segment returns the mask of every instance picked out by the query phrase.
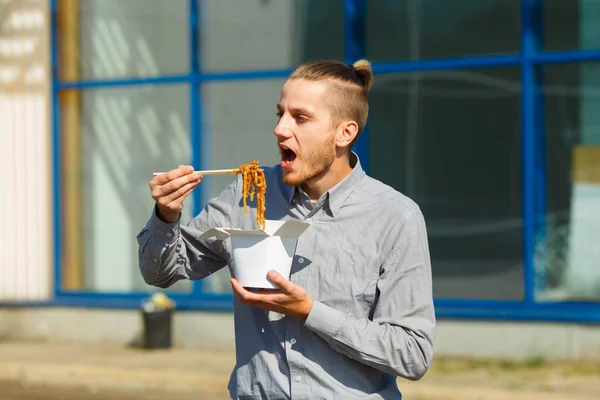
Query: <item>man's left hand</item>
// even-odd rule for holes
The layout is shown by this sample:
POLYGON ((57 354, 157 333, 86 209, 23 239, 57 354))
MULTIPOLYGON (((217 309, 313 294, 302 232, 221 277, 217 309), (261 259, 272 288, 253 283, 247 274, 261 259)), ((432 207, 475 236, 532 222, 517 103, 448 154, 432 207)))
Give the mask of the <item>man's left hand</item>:
POLYGON ((313 300, 309 298, 305 290, 299 286, 287 280, 280 274, 275 271, 269 271, 268 278, 280 289, 264 289, 257 292, 250 291, 241 286, 237 280, 231 277, 230 281, 234 292, 239 298, 241 303, 255 306, 268 311, 272 311, 306 320, 309 314, 313 304, 313 300))

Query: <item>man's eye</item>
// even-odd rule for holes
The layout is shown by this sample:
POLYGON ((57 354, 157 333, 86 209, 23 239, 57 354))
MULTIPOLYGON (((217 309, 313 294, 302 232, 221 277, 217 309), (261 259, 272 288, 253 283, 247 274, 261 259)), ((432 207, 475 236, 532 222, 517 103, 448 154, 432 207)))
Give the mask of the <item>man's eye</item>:
POLYGON ((276 113, 276 115, 279 119, 280 118, 283 116, 283 113, 279 111, 279 112, 276 113))

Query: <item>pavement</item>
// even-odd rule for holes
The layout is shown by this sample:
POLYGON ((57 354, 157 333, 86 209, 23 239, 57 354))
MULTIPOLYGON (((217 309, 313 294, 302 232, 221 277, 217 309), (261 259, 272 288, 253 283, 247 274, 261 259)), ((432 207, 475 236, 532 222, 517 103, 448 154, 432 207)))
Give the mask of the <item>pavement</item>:
POLYGON ((116 391, 139 391, 197 393, 202 399, 210 397, 228 399, 227 383, 235 358, 233 351, 214 350, 166 349, 149 350, 127 347, 112 343, 18 342, 0 342, 0 381, 18 383, 23 386, 79 387, 88 389, 93 393, 101 390, 116 391))
MULTIPOLYGON (((163 350, 150 350, 127 347, 114 343, 26 342, 0 341, 0 400, 85 399, 122 400, 155 400, 167 398, 173 400, 228 400, 227 384, 235 358, 233 350, 189 349, 175 348, 163 350)), ((441 361, 419 382, 398 381, 405 399, 414 400, 563 400, 567 398, 574 400, 597 399, 600 392, 600 364, 561 373, 556 366, 521 368, 515 366, 495 368, 481 364, 441 361)))

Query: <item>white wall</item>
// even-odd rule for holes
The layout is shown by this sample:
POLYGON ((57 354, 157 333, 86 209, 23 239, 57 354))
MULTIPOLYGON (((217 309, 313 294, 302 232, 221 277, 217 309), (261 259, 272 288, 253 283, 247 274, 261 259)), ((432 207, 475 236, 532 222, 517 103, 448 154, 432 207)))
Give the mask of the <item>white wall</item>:
POLYGON ((35 300, 48 298, 51 292, 51 278, 50 273, 52 264, 51 241, 51 156, 49 120, 49 50, 47 44, 48 20, 47 0, 4 0, 0 6, 0 125, 0 195, 0 300, 35 300))

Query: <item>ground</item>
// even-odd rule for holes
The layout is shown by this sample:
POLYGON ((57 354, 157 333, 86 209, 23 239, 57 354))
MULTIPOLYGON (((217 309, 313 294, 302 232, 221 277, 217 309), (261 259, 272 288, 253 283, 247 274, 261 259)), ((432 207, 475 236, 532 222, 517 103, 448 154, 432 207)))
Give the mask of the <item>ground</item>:
MULTIPOLYGON (((73 400, 85 399, 112 400, 223 400, 228 399, 226 387, 235 356, 231 350, 205 349, 175 349, 149 351, 125 347, 111 343, 0 342, 0 399, 5 400, 73 400)), ((565 400, 585 400, 598 399, 600 391, 600 363, 586 362, 549 362, 540 358, 533 358, 520 363, 500 360, 473 360, 439 357, 438 355, 426 376, 419 382, 398 381, 407 400, 565 400)))
POLYGON ((163 400, 167 399, 172 400, 219 400, 228 399, 228 396, 206 393, 179 393, 143 390, 115 390, 80 388, 74 387, 32 386, 34 387, 23 386, 18 383, 5 381, 0 383, 1 400, 163 400))

